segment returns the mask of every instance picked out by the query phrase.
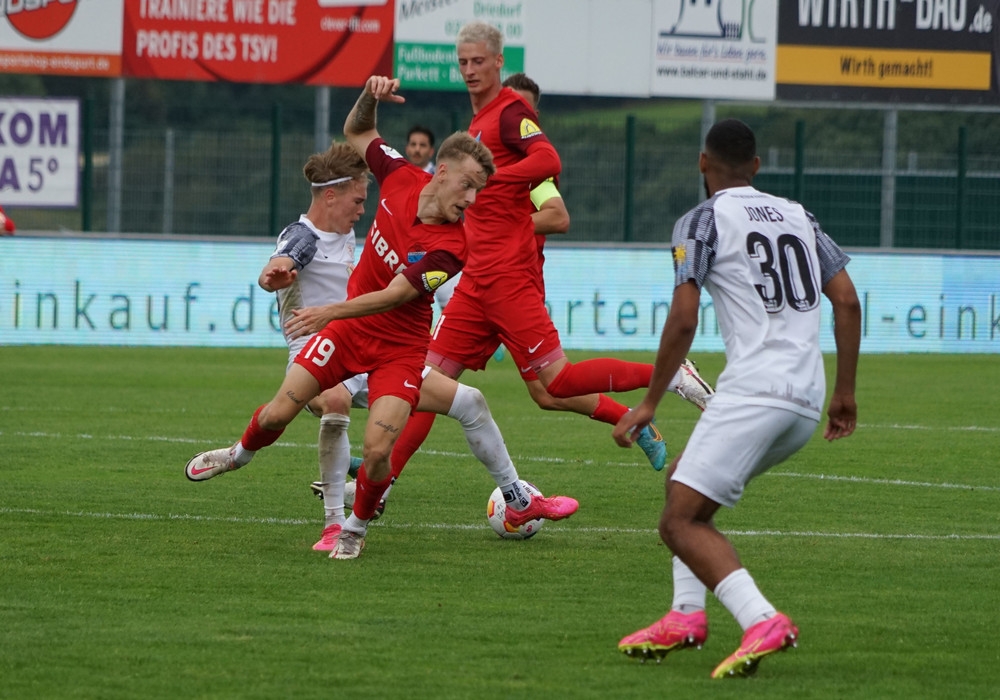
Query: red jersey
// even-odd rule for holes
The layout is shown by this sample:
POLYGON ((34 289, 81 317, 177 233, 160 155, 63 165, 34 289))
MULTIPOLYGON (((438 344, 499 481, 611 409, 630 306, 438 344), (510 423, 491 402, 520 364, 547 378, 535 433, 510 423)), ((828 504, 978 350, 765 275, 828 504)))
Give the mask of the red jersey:
POLYGON ((357 266, 348 282, 348 298, 383 289, 399 274, 403 274, 422 295, 394 309, 367 317, 346 319, 337 323, 355 324, 366 334, 396 345, 427 345, 433 317, 433 294, 438 287, 461 270, 467 255, 465 230, 461 221, 436 225, 421 223, 417 217, 419 194, 432 176, 408 162, 379 137, 369 145, 365 157, 380 187, 376 213, 357 266))
POLYGON ((538 257, 531 214, 535 210, 530 200, 531 187, 559 173, 561 166, 557 153, 538 125, 535 113, 519 95, 509 88, 503 88, 498 96, 477 113, 470 124, 469 133, 483 142, 492 152, 497 171, 477 197, 475 204, 466 210, 465 220, 469 238, 469 252, 466 273, 481 279, 513 271, 537 271, 538 257))

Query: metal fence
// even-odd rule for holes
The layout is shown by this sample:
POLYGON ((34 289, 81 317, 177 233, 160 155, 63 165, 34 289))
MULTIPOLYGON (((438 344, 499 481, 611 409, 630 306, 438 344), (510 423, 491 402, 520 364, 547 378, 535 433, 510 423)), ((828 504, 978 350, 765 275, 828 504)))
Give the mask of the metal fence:
MULTIPOLYGON (((955 120, 955 147, 886 148, 892 137, 881 116, 868 120, 867 145, 852 148, 807 146, 803 135, 818 126, 807 109, 786 128, 773 125, 775 110, 719 104, 712 115, 744 117, 765 138, 760 141, 762 164, 755 186, 800 201, 818 217, 824 228, 844 246, 982 250, 1000 250, 1000 144, 991 152, 969 152, 960 118, 955 120)), ((94 145, 91 176, 80 208, 64 210, 16 209, 10 212, 20 228, 39 230, 109 230, 108 206, 120 206, 118 231, 129 233, 161 233, 271 237, 308 207, 309 194, 301 173, 302 163, 316 148, 316 135, 304 129, 282 129, 280 121, 215 132, 196 128, 124 129, 120 193, 110 193, 108 129, 94 129, 89 139, 94 145)), ((573 219, 567 242, 666 242, 675 220, 703 197, 697 162, 704 119, 696 105, 682 116, 666 120, 640 114, 557 111, 543 114, 545 131, 563 158, 562 192, 573 219)), ((464 123, 467 115, 429 109, 409 110, 393 107, 379 125, 387 139, 401 150, 409 124, 426 123, 441 135, 464 123)), ((372 207, 356 231, 366 231, 372 207)))

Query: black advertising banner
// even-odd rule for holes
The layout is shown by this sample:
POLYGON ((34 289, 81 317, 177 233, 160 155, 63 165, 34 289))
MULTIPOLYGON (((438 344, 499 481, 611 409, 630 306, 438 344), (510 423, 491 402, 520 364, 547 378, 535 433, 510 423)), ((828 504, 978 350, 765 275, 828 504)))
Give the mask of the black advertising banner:
POLYGON ((778 46, 776 52, 776 98, 795 100, 844 100, 925 104, 1000 104, 998 89, 999 0, 782 0, 779 4, 778 46))

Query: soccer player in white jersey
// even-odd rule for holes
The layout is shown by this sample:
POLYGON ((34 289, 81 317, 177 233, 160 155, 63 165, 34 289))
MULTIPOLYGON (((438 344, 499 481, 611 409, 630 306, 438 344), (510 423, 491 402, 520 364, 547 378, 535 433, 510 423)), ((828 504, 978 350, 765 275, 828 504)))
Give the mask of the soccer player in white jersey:
MULTIPOLYGON (((266 291, 277 292, 281 326, 293 317, 293 310, 342 301, 347 298, 347 283, 355 261, 355 224, 364 212, 370 170, 363 158, 346 142, 334 143, 324 152, 311 155, 302 170, 312 190, 309 210, 279 234, 276 249, 261 272, 257 283, 266 291)), ((345 519, 344 506, 345 479, 351 460, 347 433, 351 405, 367 408, 367 375, 358 375, 323 392, 305 407, 320 419, 318 444, 320 481, 314 483, 322 492, 325 516, 322 535, 312 548, 318 551, 332 551, 345 519)), ((313 335, 294 337, 284 331, 289 350, 288 367, 313 335)))
POLYGON ((798 628, 762 595, 729 541, 713 524, 719 506, 733 507, 752 478, 794 454, 809 440, 820 420, 825 394, 824 366, 819 343, 821 291, 832 303, 837 362, 824 437, 829 441, 851 435, 856 427, 855 381, 860 339, 861 310, 855 287, 845 268, 849 259, 820 227, 815 218, 797 203, 758 191, 750 184, 759 167, 754 134, 746 124, 732 118, 713 125, 698 160, 709 199, 683 216, 674 227, 672 240, 675 275, 674 297, 663 330, 652 379, 644 400, 619 421, 612 435, 621 446, 631 446, 638 431, 649 424, 671 378, 690 348, 698 324, 702 286, 711 294, 728 360, 718 380, 715 395, 695 427, 685 449, 671 464, 658 532, 673 554, 673 600, 670 612, 654 624, 622 639, 618 648, 629 655, 658 658, 675 649, 702 645, 707 636, 706 595, 709 588, 745 631, 739 648, 714 669, 712 678, 752 675, 763 657, 796 644, 798 628))

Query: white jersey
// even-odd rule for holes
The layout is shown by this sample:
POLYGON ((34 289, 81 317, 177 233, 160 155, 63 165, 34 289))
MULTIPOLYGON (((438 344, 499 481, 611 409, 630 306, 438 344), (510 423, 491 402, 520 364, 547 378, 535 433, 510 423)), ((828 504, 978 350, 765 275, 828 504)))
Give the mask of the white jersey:
POLYGON ((713 402, 779 406, 818 420, 825 397, 825 374, 819 343, 821 289, 850 259, 820 228, 815 218, 798 203, 767 194, 749 186, 722 190, 686 214, 676 223, 672 238, 676 286, 691 281, 711 294, 728 361, 718 380, 713 402))
MULTIPOLYGON (((282 327, 292 316, 292 311, 309 306, 316 306, 343 301, 347 298, 347 281, 354 266, 355 250, 355 235, 353 229, 344 234, 327 232, 317 229, 305 215, 301 215, 299 221, 288 226, 279 234, 275 251, 270 258, 283 256, 292 258, 298 271, 297 279, 288 287, 277 291, 279 306, 279 316, 282 327)), ((303 346, 305 338, 291 340, 286 333, 285 338, 290 348, 303 346)))

